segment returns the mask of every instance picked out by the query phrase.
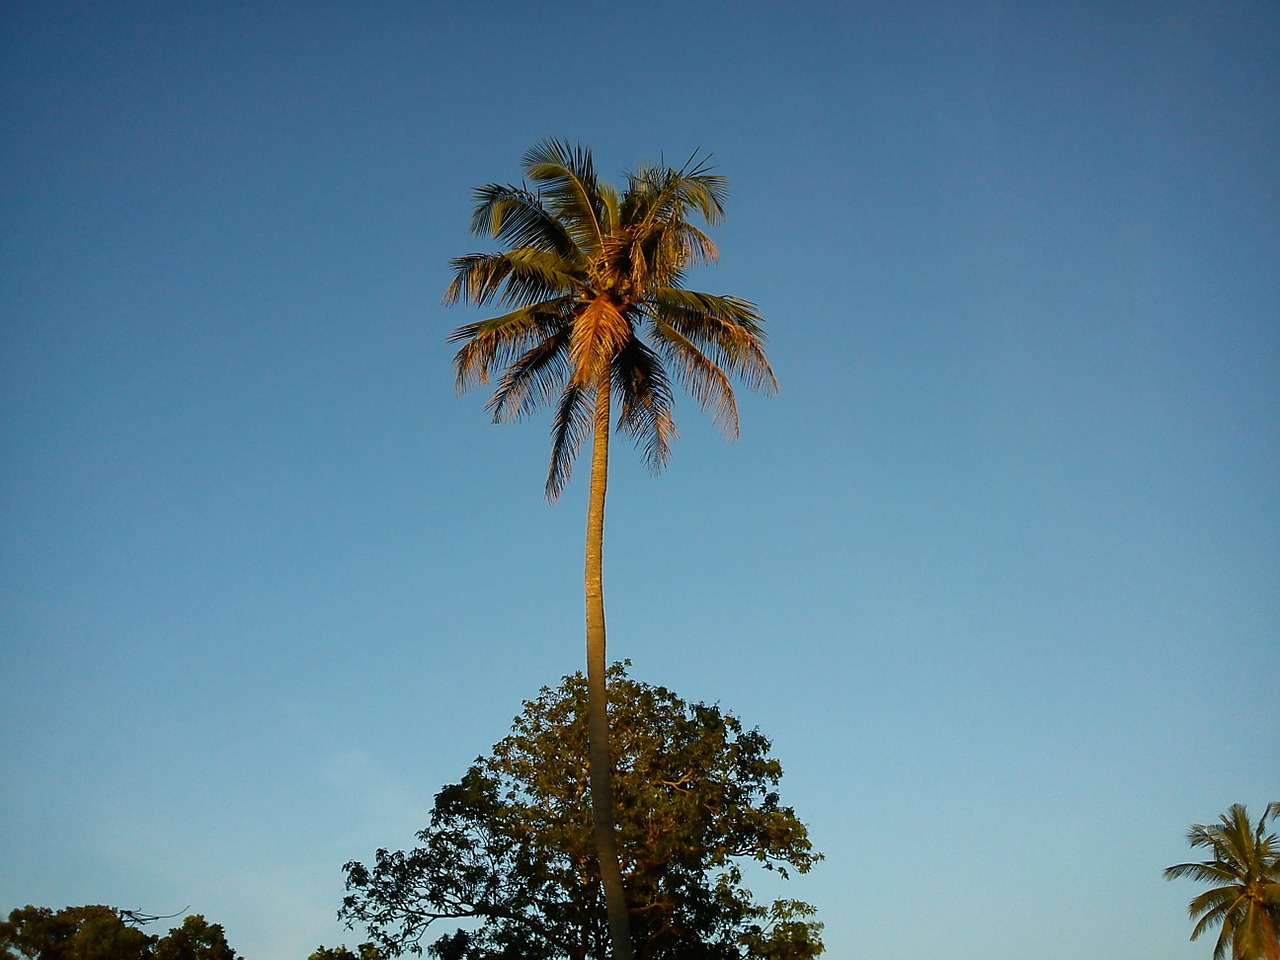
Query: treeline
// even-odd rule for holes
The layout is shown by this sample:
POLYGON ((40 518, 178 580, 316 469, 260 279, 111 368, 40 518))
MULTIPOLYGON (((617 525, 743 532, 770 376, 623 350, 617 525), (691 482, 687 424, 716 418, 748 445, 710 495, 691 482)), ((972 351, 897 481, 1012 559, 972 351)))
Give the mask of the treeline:
MULTIPOLYGON (((602 877, 595 851, 588 775, 581 760, 588 750, 588 681, 575 673, 526 702, 507 736, 437 794, 428 822, 407 850, 378 849, 369 863, 348 862, 340 917, 367 941, 354 949, 319 947, 308 960, 375 960, 425 952, 437 960, 609 960, 613 956, 602 877)), ((810 844, 807 827, 779 795, 782 768, 767 737, 717 705, 686 701, 668 689, 631 679, 624 662, 608 671, 609 710, 619 730, 614 791, 636 960, 814 960, 822 953, 821 926, 811 905, 798 899, 759 899, 747 884, 763 870, 780 877, 807 873, 822 857, 810 844)), ((219 926, 193 915, 161 938, 138 928, 157 919, 104 906, 69 907, 59 912, 31 906, 13 912, 0 929, 0 960, 240 960, 219 926)))
MULTIPOLYGON (((0 923, 0 960, 244 960, 227 942, 224 929, 220 924, 211 924, 200 914, 187 916, 182 923, 163 936, 148 934, 140 926, 157 918, 141 916, 135 912, 102 905, 68 906, 55 912, 49 907, 28 906, 11 911, 6 921, 0 923)), ((344 946, 336 948, 319 947, 307 960, 382 960, 382 954, 372 944, 361 944, 356 954, 344 946)))

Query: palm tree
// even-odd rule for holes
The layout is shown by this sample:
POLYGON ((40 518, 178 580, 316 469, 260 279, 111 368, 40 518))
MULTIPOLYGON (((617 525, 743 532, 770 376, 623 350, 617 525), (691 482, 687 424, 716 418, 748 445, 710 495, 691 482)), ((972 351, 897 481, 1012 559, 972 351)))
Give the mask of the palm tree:
POLYGON ((1256 827, 1251 824, 1246 808, 1239 804, 1233 804, 1215 825, 1191 825, 1187 837, 1190 846, 1209 848, 1213 858, 1207 861, 1176 864, 1164 870, 1165 879, 1184 877, 1215 885, 1192 900, 1188 908, 1190 917, 1197 920, 1190 939, 1195 940, 1207 929, 1222 925, 1214 952, 1214 960, 1224 960, 1229 943, 1232 960, 1280 960, 1280 944, 1276 938, 1280 924, 1280 844, 1275 833, 1265 833, 1268 819, 1280 818, 1280 801, 1268 804, 1256 827))
POLYGON ((648 465, 656 471, 666 463, 676 431, 672 417, 674 394, 668 368, 731 439, 738 434, 738 417, 730 377, 738 377, 753 389, 777 389, 763 346, 762 318, 748 301, 686 290, 682 284, 685 269, 717 260, 715 244, 690 219, 696 215, 712 227, 722 219, 727 182, 694 157, 681 168, 643 165, 627 176, 624 191, 597 177, 589 149, 549 139, 532 147, 522 159, 526 181, 520 185, 489 184, 476 189, 471 233, 496 239, 506 250, 472 254, 453 260, 454 278, 445 296, 445 303, 502 304, 508 312, 457 328, 449 339, 463 344, 454 361, 459 390, 489 382, 491 370, 505 368, 486 407, 497 422, 519 419, 543 405, 554 405, 551 456, 545 491, 550 502, 562 492, 581 444, 590 436, 591 461, 584 575, 588 681, 589 775, 595 831, 615 960, 631 960, 629 921, 615 837, 606 692, 606 640, 602 580, 602 549, 612 407, 617 406, 617 430, 637 442, 648 465))

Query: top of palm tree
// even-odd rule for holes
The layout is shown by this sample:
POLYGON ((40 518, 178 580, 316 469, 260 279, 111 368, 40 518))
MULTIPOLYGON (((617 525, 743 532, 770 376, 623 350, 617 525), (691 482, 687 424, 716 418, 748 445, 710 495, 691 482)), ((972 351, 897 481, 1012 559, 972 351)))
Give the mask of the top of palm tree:
POLYGON ((637 441, 650 468, 662 469, 676 434, 672 413, 674 398, 667 367, 730 439, 738 435, 738 416, 730 378, 735 376, 754 390, 776 390, 776 381, 764 353, 763 321, 752 303, 738 298, 690 291, 683 286, 685 269, 715 262, 716 246, 694 220, 713 226, 722 220, 728 183, 694 154, 683 166, 641 165, 627 175, 623 191, 597 176, 589 148, 554 139, 535 144, 523 157, 524 183, 487 184, 475 189, 471 233, 496 239, 504 250, 469 254, 451 261, 454 273, 444 303, 501 304, 503 314, 457 328, 449 339, 463 344, 454 359, 459 390, 486 383, 496 368, 504 369, 487 406, 496 422, 519 418, 554 401, 553 446, 545 493, 554 501, 568 481, 573 458, 589 429, 602 383, 618 406, 617 429, 637 441))
POLYGON ((1234 803, 1216 824, 1192 824, 1186 837, 1191 847, 1210 850, 1210 860, 1177 864, 1164 869, 1165 879, 1185 877, 1214 886, 1192 900, 1187 908, 1191 918, 1197 920, 1190 937, 1193 941, 1210 928, 1222 925, 1214 952, 1214 960, 1223 960, 1229 946, 1234 960, 1280 960, 1277 930, 1280 925, 1280 840, 1276 833, 1267 831, 1268 820, 1280 819, 1280 802, 1271 802, 1254 826, 1244 805, 1234 803))

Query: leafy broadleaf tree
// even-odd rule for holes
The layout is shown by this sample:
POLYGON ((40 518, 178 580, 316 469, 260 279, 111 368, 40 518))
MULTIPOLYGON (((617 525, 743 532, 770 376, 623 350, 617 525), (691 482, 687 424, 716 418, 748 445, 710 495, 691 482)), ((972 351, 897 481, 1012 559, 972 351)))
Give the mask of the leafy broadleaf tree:
POLYGON ((1212 825, 1192 824, 1186 837, 1192 848, 1206 848, 1212 859, 1171 865, 1163 872, 1166 879, 1185 877, 1213 886, 1189 902, 1188 912, 1195 923, 1190 939, 1195 940, 1210 928, 1221 927, 1214 951, 1214 960, 1225 960, 1229 947, 1232 960, 1280 960, 1280 943, 1276 934, 1280 928, 1280 841, 1274 832, 1267 832, 1267 822, 1280 817, 1280 802, 1270 802, 1254 826, 1244 805, 1235 804, 1212 825))
POLYGON ((237 954, 227 943, 223 927, 219 924, 208 924, 202 915, 186 916, 182 926, 171 929, 167 936, 157 942, 154 954, 155 960, 237 960, 237 954))
MULTIPOLYGON (((437 795, 429 826, 417 835, 421 845, 407 852, 378 850, 372 865, 348 862, 342 918, 351 926, 361 923, 384 954, 421 953, 423 939, 436 922, 467 918, 467 924, 439 937, 426 948, 440 960, 607 960, 611 948, 589 798, 589 780, 579 761, 587 740, 587 682, 577 673, 527 703, 509 735, 437 795)), ((790 868, 805 873, 820 857, 811 846, 805 826, 776 792, 783 771, 766 737, 715 706, 687 703, 668 690, 634 681, 616 664, 610 671, 608 687, 615 734, 619 855, 630 899, 630 926, 638 960, 808 960, 821 952, 820 928, 807 904, 790 899, 758 904, 745 884, 744 871, 751 863, 786 876, 790 868)))
POLYGON ((117 911, 105 905, 89 905, 63 908, 55 913, 51 908, 29 906, 12 910, 6 921, 0 923, 0 955, 6 960, 144 960, 152 955, 155 938, 125 923, 117 911))
POLYGON ((50 908, 29 906, 11 911, 7 921, 0 923, 0 957, 4 960, 156 960, 237 960, 237 955, 228 945, 221 925, 207 923, 202 915, 192 915, 162 938, 147 934, 126 922, 137 917, 100 904, 66 908, 55 913, 50 908))
POLYGON ((358 952, 353 952, 344 945, 334 948, 320 946, 309 956, 308 960, 382 960, 383 955, 373 944, 365 943, 358 946, 358 952))
POLYGON ((617 409, 617 429, 640 444, 646 462, 655 470, 666 464, 675 435, 673 377, 709 412, 728 437, 737 436, 738 420, 731 378, 737 377, 756 390, 777 386, 763 350, 762 320, 751 302, 688 290, 682 285, 686 268, 714 262, 718 251, 693 218, 714 226, 723 217, 726 181, 693 158, 684 167, 642 166, 628 175, 622 191, 597 176, 589 149, 552 139, 532 147, 523 159, 526 182, 519 185, 490 184, 477 188, 471 233, 497 240, 506 249, 456 258, 445 303, 502 304, 505 313, 457 328, 450 339, 463 344, 454 359, 459 389, 488 383, 494 371, 503 370, 487 407, 496 421, 516 420, 544 405, 553 405, 552 450, 545 494, 554 501, 568 481, 575 455, 588 437, 592 448, 584 574, 590 719, 589 768, 596 846, 604 881, 615 960, 630 960, 627 908, 617 851, 606 699, 606 641, 602 578, 602 550, 612 410, 617 409))

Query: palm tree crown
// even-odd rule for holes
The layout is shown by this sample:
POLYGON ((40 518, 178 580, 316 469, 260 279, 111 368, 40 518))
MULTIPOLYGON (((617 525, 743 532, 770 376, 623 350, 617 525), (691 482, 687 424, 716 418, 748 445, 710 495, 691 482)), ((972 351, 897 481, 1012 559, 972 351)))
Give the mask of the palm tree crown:
POLYGON ((555 500, 567 482, 576 452, 591 430, 602 387, 618 404, 617 430, 637 440, 651 469, 662 469, 676 433, 672 418, 673 394, 667 367, 730 438, 737 436, 738 418, 730 377, 736 376, 753 389, 775 390, 776 382, 763 350, 762 320, 752 303, 733 297, 694 292, 682 287, 685 268, 716 261, 717 247, 689 218, 696 215, 713 227, 723 217, 726 183, 702 161, 692 160, 683 167, 642 166, 628 175, 624 192, 597 177, 589 150, 551 139, 533 147, 523 158, 526 184, 478 187, 471 233, 496 238, 508 249, 456 258, 445 303, 503 304, 508 312, 457 328, 449 339, 463 343, 454 360, 459 389, 487 383, 493 368, 505 368, 487 407, 496 421, 514 420, 555 399, 551 461, 546 484, 547 499, 555 500))
POLYGON ((1280 841, 1275 833, 1266 833, 1267 820, 1280 817, 1280 802, 1270 802, 1254 827, 1244 806, 1234 803, 1215 825, 1192 824, 1186 837, 1193 848, 1204 847, 1212 853, 1212 860, 1176 864, 1163 871, 1166 880, 1185 876, 1214 886, 1190 901, 1188 912, 1197 921, 1190 936, 1193 941, 1211 927, 1222 926, 1214 951, 1214 960, 1223 960, 1230 945, 1232 960, 1280 960, 1277 930, 1280 925, 1280 841))

